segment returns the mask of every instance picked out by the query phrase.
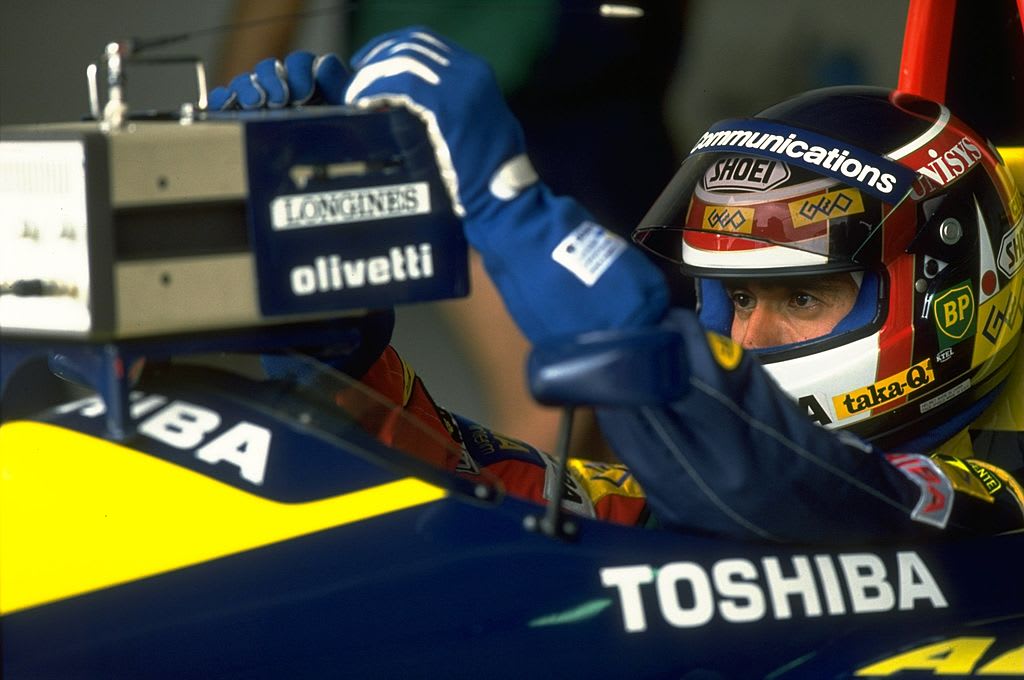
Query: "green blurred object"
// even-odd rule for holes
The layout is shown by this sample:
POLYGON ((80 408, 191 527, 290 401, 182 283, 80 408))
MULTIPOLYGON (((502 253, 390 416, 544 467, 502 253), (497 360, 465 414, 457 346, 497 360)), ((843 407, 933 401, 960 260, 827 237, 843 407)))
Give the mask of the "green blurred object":
POLYGON ((362 45, 375 36, 411 25, 424 25, 444 35, 468 50, 484 57, 492 66, 505 93, 514 92, 528 82, 537 63, 549 51, 555 37, 560 5, 556 0, 519 0, 515 2, 494 1, 434 0, 428 3, 403 3, 375 2, 363 0, 353 17, 352 45, 362 45))

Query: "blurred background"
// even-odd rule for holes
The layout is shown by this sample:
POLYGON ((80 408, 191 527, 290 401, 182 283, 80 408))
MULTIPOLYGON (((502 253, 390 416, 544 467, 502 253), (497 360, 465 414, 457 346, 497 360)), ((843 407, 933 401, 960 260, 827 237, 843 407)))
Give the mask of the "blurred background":
MULTIPOLYGON (((527 135, 530 154, 541 175, 557 192, 576 196, 607 226, 626 236, 656 197, 690 146, 709 124, 721 118, 750 115, 775 102, 813 87, 853 83, 896 86, 907 0, 685 0, 650 0, 644 19, 605 19, 596 14, 597 3, 584 0, 366 0, 362 2, 319 0, 93 0, 4 0, 0 5, 0 124, 75 121, 88 113, 85 67, 96 60, 107 42, 124 37, 149 38, 180 34, 188 37, 153 54, 198 56, 206 62, 212 88, 266 56, 282 56, 295 48, 347 56, 374 34, 410 24, 428 25, 489 59, 527 135)), ((423 378, 439 404, 545 449, 555 441, 556 413, 534 407, 526 394, 522 370, 526 346, 478 267, 470 299, 400 308, 394 344, 423 378)), ((179 66, 139 66, 129 71, 128 96, 132 108, 170 110, 196 97, 190 69, 179 66)), ((3 402, 3 418, 18 416, 45 395, 46 374, 20 374, 3 402)), ((692 286, 666 269, 677 305, 693 305, 692 286)))

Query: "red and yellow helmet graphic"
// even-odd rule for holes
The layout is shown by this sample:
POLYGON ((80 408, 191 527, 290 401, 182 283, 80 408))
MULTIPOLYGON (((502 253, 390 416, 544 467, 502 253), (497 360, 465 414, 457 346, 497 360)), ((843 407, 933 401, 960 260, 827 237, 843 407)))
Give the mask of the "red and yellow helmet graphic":
POLYGON ((702 319, 711 329, 729 334, 733 308, 722 287, 722 279, 773 278, 859 271, 860 293, 852 311, 829 334, 800 343, 758 350, 760 360, 786 390, 824 426, 849 429, 884 446, 897 446, 965 425, 994 397, 1013 366, 1024 314, 1024 228, 1020 193, 997 150, 942 105, 916 96, 877 88, 847 87, 812 91, 767 109, 756 117, 719 122, 705 133, 633 235, 638 244, 675 261, 700 282, 702 319))

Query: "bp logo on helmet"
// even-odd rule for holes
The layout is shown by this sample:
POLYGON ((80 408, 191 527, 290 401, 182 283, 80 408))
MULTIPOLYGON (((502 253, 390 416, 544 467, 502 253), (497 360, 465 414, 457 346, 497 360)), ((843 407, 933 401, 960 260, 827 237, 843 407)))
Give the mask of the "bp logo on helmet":
POLYGON ((969 337, 973 336, 975 328, 975 302, 972 288, 969 281, 965 281, 937 295, 933 302, 933 310, 940 348, 945 349, 969 337))

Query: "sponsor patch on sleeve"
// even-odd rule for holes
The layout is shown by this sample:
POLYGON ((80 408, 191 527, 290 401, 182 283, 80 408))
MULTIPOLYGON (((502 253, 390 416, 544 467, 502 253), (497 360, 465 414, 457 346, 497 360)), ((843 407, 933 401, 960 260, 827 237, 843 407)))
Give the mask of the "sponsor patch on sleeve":
POLYGON ((955 491, 981 499, 990 503, 994 501, 992 497, 1002 486, 1001 482, 989 471, 970 460, 942 454, 933 454, 932 459, 936 461, 949 479, 955 491))
POLYGON ((944 529, 952 512, 954 497, 954 485, 936 462, 921 454, 887 454, 886 458, 920 489, 920 496, 911 514, 912 519, 944 529))
POLYGON ((628 247, 624 239, 593 222, 585 221, 578 226, 557 245, 552 253, 552 258, 569 271, 588 287, 593 286, 601 276, 628 247))
POLYGON ((967 462, 971 468, 979 477, 993 495, 1005 491, 1020 507, 1024 514, 1024 486, 1006 471, 992 464, 978 460, 974 459, 967 462), (999 488, 994 487, 994 483, 999 483, 999 488))
POLYGON ((587 461, 579 459, 570 459, 569 464, 570 468, 595 505, 605 496, 612 495, 643 499, 645 496, 639 484, 633 475, 624 465, 587 461))

